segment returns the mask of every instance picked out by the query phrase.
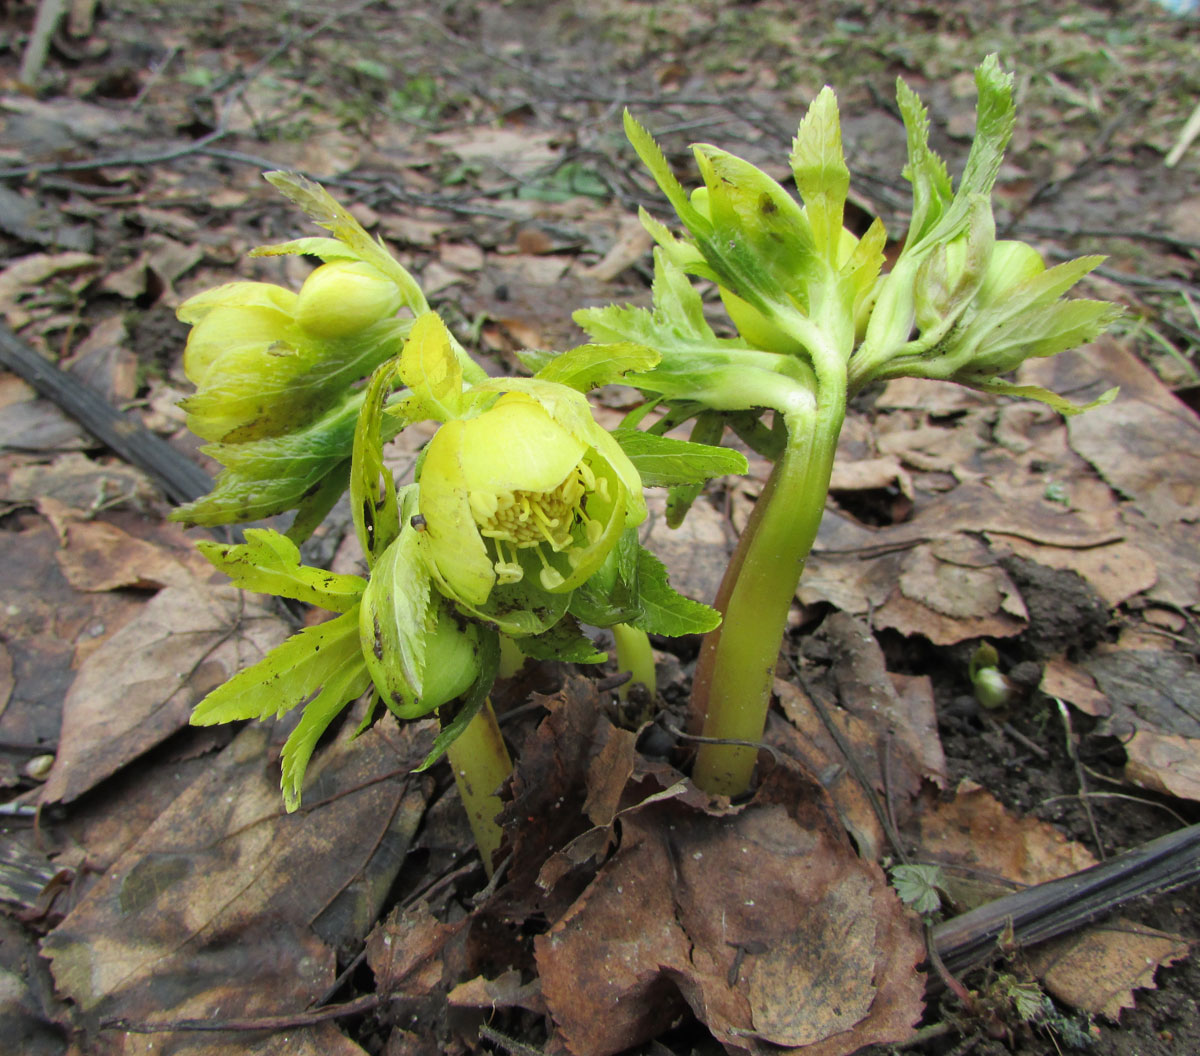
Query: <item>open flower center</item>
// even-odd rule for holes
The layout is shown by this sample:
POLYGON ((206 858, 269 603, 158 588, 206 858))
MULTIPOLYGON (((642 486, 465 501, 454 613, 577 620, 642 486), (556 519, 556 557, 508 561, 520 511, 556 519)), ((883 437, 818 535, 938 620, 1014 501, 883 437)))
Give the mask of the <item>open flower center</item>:
POLYGON ((494 541, 496 556, 494 567, 501 584, 519 581, 524 573, 516 558, 516 550, 534 546, 543 566, 540 576, 543 586, 550 590, 564 581, 562 574, 552 567, 541 546, 547 544, 552 552, 557 553, 570 549, 575 541, 572 534, 576 524, 582 524, 589 542, 602 532, 602 525, 587 516, 583 506, 584 496, 593 491, 603 496, 607 494, 607 480, 597 477, 584 461, 580 461, 559 485, 548 491, 496 491, 472 490, 467 497, 481 535, 494 541))

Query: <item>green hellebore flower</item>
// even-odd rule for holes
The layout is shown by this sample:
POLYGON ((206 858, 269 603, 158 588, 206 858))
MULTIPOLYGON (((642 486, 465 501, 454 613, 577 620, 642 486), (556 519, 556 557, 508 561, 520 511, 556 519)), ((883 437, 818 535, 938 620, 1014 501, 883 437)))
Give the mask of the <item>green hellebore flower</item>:
POLYGON ((239 443, 280 435, 306 424, 344 396, 349 387, 395 351, 394 342, 405 334, 412 321, 395 317, 405 298, 396 283, 365 261, 338 260, 315 269, 298 294, 270 283, 234 282, 191 297, 178 308, 178 317, 193 327, 184 352, 184 371, 198 391, 183 401, 190 429, 205 440, 239 443))
POLYGON ((490 409, 471 419, 446 421, 428 445, 420 478, 420 503, 429 555, 447 593, 468 606, 483 606, 497 585, 515 584, 533 575, 544 592, 564 595, 591 577, 617 543, 625 527, 640 524, 646 513, 639 474, 611 435, 594 421, 582 395, 553 382, 525 382, 527 391, 507 391, 490 409))

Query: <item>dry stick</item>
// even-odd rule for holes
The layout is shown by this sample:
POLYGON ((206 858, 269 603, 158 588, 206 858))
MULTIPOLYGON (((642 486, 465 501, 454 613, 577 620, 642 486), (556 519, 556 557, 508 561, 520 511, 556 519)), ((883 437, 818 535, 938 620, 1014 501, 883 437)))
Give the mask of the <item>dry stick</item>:
POLYGON ((148 1034, 175 1032, 216 1032, 225 1031, 248 1032, 270 1030, 275 1031, 299 1028, 338 1018, 359 1014, 373 1010, 385 999, 376 992, 341 1004, 328 1006, 311 1012, 228 1020, 196 1019, 156 1022, 140 1022, 117 1019, 101 1021, 101 1030, 121 1030, 129 1033, 148 1034))
POLYGON ((150 474, 163 488, 169 497, 180 502, 193 501, 212 489, 212 479, 205 471, 162 439, 115 409, 96 392, 40 355, 23 341, 5 323, 0 323, 0 365, 16 374, 75 419, 95 437, 126 461, 150 474))
POLYGON ((959 973, 987 962, 996 950, 999 939, 1010 932, 1017 945, 1030 945, 1062 935, 1111 911, 1115 907, 1143 895, 1162 893, 1200 879, 1200 824, 1181 829, 1090 868, 1000 898, 935 926, 932 933, 937 951, 949 970, 959 973))
POLYGON ((20 83, 32 89, 45 63, 51 39, 63 14, 64 0, 40 0, 37 10, 34 25, 23 56, 19 77, 20 83))

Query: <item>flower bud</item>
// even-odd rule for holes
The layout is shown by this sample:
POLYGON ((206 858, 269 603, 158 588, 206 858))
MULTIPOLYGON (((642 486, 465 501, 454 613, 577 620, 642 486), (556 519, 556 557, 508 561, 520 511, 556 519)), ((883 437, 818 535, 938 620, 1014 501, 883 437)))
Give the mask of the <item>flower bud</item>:
POLYGON ((186 378, 202 389, 222 362, 236 362, 267 358, 271 347, 279 343, 288 344, 292 338, 292 318, 297 298, 293 292, 271 284, 243 282, 219 287, 190 299, 178 310, 181 320, 194 324, 185 347, 183 363, 186 378))
POLYGON ((1033 247, 1025 242, 1005 240, 995 244, 989 265, 975 299, 979 307, 986 307, 1001 300, 1012 288, 1044 271, 1045 265, 1041 257, 1033 247))
POLYGON ((295 312, 296 321, 310 334, 323 338, 346 337, 395 314, 404 302, 402 294, 394 282, 370 264, 360 261, 336 261, 319 266, 307 279, 300 290, 295 312))

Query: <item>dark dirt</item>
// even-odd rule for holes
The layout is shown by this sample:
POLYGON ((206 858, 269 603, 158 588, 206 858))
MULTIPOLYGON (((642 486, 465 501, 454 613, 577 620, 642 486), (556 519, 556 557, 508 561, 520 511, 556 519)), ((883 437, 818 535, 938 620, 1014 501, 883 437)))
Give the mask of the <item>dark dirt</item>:
MULTIPOLYGON (((302 224, 258 179, 261 168, 298 167, 330 185, 342 199, 402 220, 383 229, 418 270, 438 261, 438 242, 496 249, 468 283, 451 284, 431 298, 499 372, 513 369, 512 348, 575 342, 569 307, 648 298, 644 261, 608 283, 545 271, 509 272, 501 255, 602 254, 637 203, 658 201, 620 138, 620 111, 627 104, 657 130, 682 176, 689 172, 685 143, 709 139, 778 171, 797 117, 823 82, 837 87, 859 208, 899 228, 906 200, 892 84, 901 74, 920 91, 935 118, 934 144, 957 170, 968 146, 973 100, 969 70, 993 49, 1019 78, 1018 134, 997 191, 1002 229, 1037 242, 1051 258, 1101 250, 1112 255, 1096 286, 1131 307, 1121 335, 1173 384, 1193 384, 1200 329, 1183 296, 1197 282, 1196 150, 1172 171, 1160 161, 1200 90, 1195 58, 1200 22, 1170 17, 1156 4, 834 3, 597 2, 588 4, 336 2, 318 5, 224 2, 190 6, 111 0, 85 40, 60 40, 33 97, 6 107, 0 179, 89 233, 105 273, 120 271, 154 249, 152 234, 200 250, 200 265, 174 275, 170 253, 150 253, 143 283, 118 290, 97 284, 75 299, 55 279, 39 295, 58 315, 36 338, 52 354, 71 349, 76 332, 117 312, 125 317, 139 373, 134 405, 169 418, 185 330, 172 316, 180 297, 237 275, 284 280, 285 263, 244 260, 247 247, 296 235, 302 224), (430 148, 429 137, 471 128, 515 130, 548 138, 557 152, 533 166, 430 148), (556 200, 567 164, 591 178, 589 199, 556 200), (402 222, 408 216, 436 228, 428 239, 402 222)), ((890 671, 931 676, 952 786, 966 778, 992 791, 1010 811, 1046 819, 1102 857, 1200 820, 1197 806, 1122 785, 1119 733, 1030 689, 1044 659, 1064 654, 1083 662, 1116 637, 1122 621, 1075 575, 1015 558, 1005 565, 1030 610, 1030 629, 1002 645, 1002 662, 1026 689, 1005 712, 982 710, 965 678, 964 651, 880 633, 890 671)), ((981 1023, 948 998, 931 1007, 925 1022, 954 1028, 906 1050, 933 1056, 1025 1056, 1077 1051, 1109 1056, 1184 1056, 1200 1052, 1200 961, 1194 956, 1161 971, 1118 1024, 1096 1021, 1087 1048, 1011 1016, 981 1023)), ((1200 905, 1193 887, 1125 907, 1132 920, 1195 940, 1200 939, 1200 905)), ((444 867, 462 826, 444 810, 429 817, 412 863, 444 867)), ((656 1056, 719 1051, 703 1031, 686 1021, 641 1051, 656 1056)), ((675 704, 685 699, 694 643, 676 644, 663 695, 675 704)), ((61 250, 64 242, 44 230, 34 239, 9 231, 1 244, 8 258, 61 250)), ((15 68, 35 5, 16 3, 0 47, 15 68)), ((546 1040, 538 1017, 504 1012, 491 1024, 529 1046, 546 1040)), ((369 1016, 347 1024, 369 1052, 381 1051, 387 1033, 369 1016)), ((971 975, 968 984, 986 999, 995 972, 971 975)), ((1189 620, 1179 653, 1196 656, 1195 620, 1189 620)), ((794 662, 812 662, 812 652, 791 641, 794 662)), ((421 887, 411 864, 397 884, 421 887)), ((332 557, 338 539, 322 539, 322 553, 332 557)), ((1020 955, 1001 970, 1021 972, 1020 955)))

